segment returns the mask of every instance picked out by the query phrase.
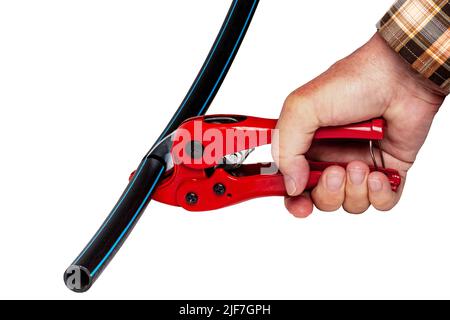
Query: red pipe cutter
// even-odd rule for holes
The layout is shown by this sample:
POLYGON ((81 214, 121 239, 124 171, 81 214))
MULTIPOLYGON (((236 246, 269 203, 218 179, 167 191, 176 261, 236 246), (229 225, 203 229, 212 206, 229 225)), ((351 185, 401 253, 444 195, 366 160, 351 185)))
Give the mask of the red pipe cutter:
MULTIPOLYGON (((179 206, 189 211, 207 211, 222 208, 255 198, 270 196, 287 196, 283 177, 273 163, 244 164, 245 160, 254 148, 271 143, 277 120, 231 115, 200 116, 187 120, 170 136, 162 142, 167 150, 166 160, 167 166, 165 176, 153 196, 153 200, 174 206, 179 206)), ((366 140, 370 141, 370 151, 374 164, 369 170, 383 172, 388 178, 394 191, 397 191, 402 179, 396 170, 385 168, 381 150, 382 167, 377 165, 374 143, 380 143, 384 136, 385 122, 382 118, 371 121, 339 127, 320 128, 315 134, 314 141, 335 139, 366 140)), ((318 183, 322 172, 331 165, 338 165, 346 168, 346 163, 310 162, 310 178, 306 190, 314 188, 318 183)))

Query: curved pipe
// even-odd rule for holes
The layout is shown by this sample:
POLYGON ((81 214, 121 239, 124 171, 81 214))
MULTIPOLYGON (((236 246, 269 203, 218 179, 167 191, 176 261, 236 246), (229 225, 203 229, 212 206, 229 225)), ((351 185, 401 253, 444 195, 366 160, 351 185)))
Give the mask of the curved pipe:
POLYGON ((225 19, 224 23, 214 44, 206 60, 188 93, 177 111, 153 147, 146 155, 139 166, 134 176, 110 214, 98 231, 82 252, 66 271, 64 275, 64 280, 68 288, 76 292, 86 292, 98 278, 123 244, 149 203, 154 192, 165 171, 162 150, 157 147, 160 142, 178 128, 181 123, 189 118, 205 114, 218 91, 237 53, 260 0, 234 0, 225 19))

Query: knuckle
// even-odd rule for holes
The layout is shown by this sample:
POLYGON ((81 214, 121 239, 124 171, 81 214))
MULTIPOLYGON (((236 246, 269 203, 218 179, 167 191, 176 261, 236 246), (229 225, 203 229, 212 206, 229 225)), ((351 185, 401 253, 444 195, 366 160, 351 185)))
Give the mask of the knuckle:
POLYGON ((306 114, 313 109, 314 105, 314 96, 307 87, 303 87, 294 91, 288 95, 284 102, 283 111, 289 115, 301 116, 306 113, 306 114))
POLYGON ((343 208, 347 213, 352 214, 359 215, 364 213, 368 210, 369 206, 370 205, 360 204, 351 204, 344 203, 343 208))
POLYGON ((374 208, 378 210, 378 211, 385 212, 392 210, 395 206, 395 202, 391 199, 383 199, 373 203, 374 208))
POLYGON ((347 213, 354 214, 361 214, 366 212, 370 206, 370 203, 368 198, 368 194, 362 190, 356 190, 346 187, 345 198, 343 208, 347 213))
POLYGON ((319 203, 321 204, 316 204, 316 206, 320 211, 327 212, 334 212, 340 209, 341 205, 333 204, 319 203))
POLYGON ((326 212, 331 212, 339 210, 339 209, 342 205, 342 201, 336 197, 326 196, 321 195, 319 192, 313 192, 313 198, 315 206, 320 210, 326 212))
POLYGON ((293 93, 289 94, 284 103, 283 110, 283 111, 288 113, 289 114, 296 112, 297 108, 300 103, 301 99, 300 95, 295 91, 293 93))

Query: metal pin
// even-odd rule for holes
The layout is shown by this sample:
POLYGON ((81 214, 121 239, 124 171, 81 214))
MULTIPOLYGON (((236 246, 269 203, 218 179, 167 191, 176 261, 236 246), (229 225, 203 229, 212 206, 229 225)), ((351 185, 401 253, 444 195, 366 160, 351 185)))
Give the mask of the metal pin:
POLYGON ((370 153, 375 169, 378 170, 378 166, 375 153, 374 150, 374 144, 372 140, 370 140, 369 143, 369 147, 370 153))
MULTIPOLYGON (((375 152, 374 140, 370 140, 369 143, 370 153, 372 160, 374 164, 375 169, 378 170, 379 168, 375 152)), ((384 169, 386 168, 384 156, 382 147, 381 143, 382 142, 377 140, 375 143, 376 143, 376 146, 380 155, 382 168, 384 169)))
POLYGON ((378 146, 381 159, 383 169, 386 169, 386 167, 383 151, 382 146, 382 142, 378 140, 377 142, 377 146, 378 146))

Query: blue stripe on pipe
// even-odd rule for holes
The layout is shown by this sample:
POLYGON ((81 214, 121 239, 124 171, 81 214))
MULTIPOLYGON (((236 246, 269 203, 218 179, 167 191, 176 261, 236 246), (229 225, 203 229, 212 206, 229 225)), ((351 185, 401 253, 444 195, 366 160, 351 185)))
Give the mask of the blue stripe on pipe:
POLYGON ((206 107, 207 107, 208 103, 211 98, 224 75, 229 64, 241 41, 245 31, 250 21, 252 14, 254 11, 256 6, 257 0, 255 0, 246 21, 244 26, 234 47, 229 57, 225 66, 220 75, 218 80, 212 90, 205 103, 200 111, 198 115, 201 115, 206 107))
POLYGON ((132 180, 129 184, 125 192, 120 199, 118 203, 117 203, 108 217, 101 227, 94 236, 89 243, 75 261, 74 264, 77 264, 79 259, 83 256, 92 245, 95 241, 99 235, 107 225, 111 219, 112 219, 116 212, 127 196, 134 184, 136 180, 136 177, 140 175, 145 165, 148 160, 148 158, 146 158, 140 166, 136 172, 136 173, 132 180))
POLYGON ((231 18, 235 10, 238 0, 235 0, 233 6, 226 22, 225 21, 225 26, 219 36, 211 52, 200 73, 187 95, 183 101, 182 104, 175 114, 174 116, 161 136, 163 136, 164 137, 167 133, 167 131, 173 123, 176 118, 184 109, 188 100, 191 96, 193 92, 196 88, 197 87, 199 82, 203 76, 205 71, 209 65, 210 62, 214 54, 217 50, 217 48, 223 36, 231 18))
MULTIPOLYGON (((231 13, 228 17, 227 21, 225 22, 225 26, 222 30, 211 53, 208 58, 194 84, 191 88, 184 100, 181 106, 178 110, 171 122, 169 123, 168 128, 172 125, 173 121, 180 112, 185 108, 187 100, 188 100, 197 86, 209 64, 214 54, 217 49, 219 43, 223 36, 231 18, 235 10, 238 0, 235 0, 231 9, 231 13)), ((132 181, 129 185, 125 193, 113 209, 111 213, 101 228, 97 232, 83 251, 77 258, 74 264, 76 264, 81 257, 87 252, 107 224, 115 214, 118 209, 129 192, 134 183, 141 172, 141 170, 138 170, 135 175, 132 181)), ((162 136, 166 135, 167 129, 162 134, 162 136)))
MULTIPOLYGON (((164 167, 158 176, 149 192, 130 222, 111 248, 108 253, 94 270, 91 274, 93 278, 103 264, 107 261, 109 257, 131 227, 134 222, 137 218, 142 209, 152 193, 164 171, 164 167)), ((255 0, 247 18, 243 28, 233 49, 228 60, 221 73, 218 80, 213 88, 204 105, 199 113, 201 115, 208 103, 224 75, 229 64, 241 41, 245 31, 250 21, 252 15, 256 7, 257 0, 255 0)), ((176 114, 177 116, 184 107, 185 103, 180 108, 176 114)), ((199 83, 198 82, 203 74, 201 74, 197 79, 195 86, 199 83)), ((218 40, 213 50, 216 50, 220 40, 218 40)), ((233 12, 237 4, 237 0, 236 0, 233 7, 232 12, 233 12)), ((228 19, 226 23, 228 25, 232 14, 230 14, 228 19)), ((226 27, 223 29, 219 39, 222 37, 226 27)), ((212 53, 207 62, 208 63, 211 61, 212 53)), ((192 94, 192 89, 189 94, 192 94)), ((206 68, 201 71, 204 72, 206 68)), ((170 127, 171 123, 167 126, 170 127)), ((205 67, 208 66, 205 63, 205 67)), ((174 119, 177 117, 175 115, 174 119)))
POLYGON ((117 246, 121 241, 133 224, 141 212, 148 200, 160 179, 166 168, 162 168, 151 188, 142 203, 133 217, 114 244, 106 255, 99 264, 93 271, 91 274, 92 277, 96 276, 95 275, 102 266, 108 259, 109 257, 114 251, 117 246))

